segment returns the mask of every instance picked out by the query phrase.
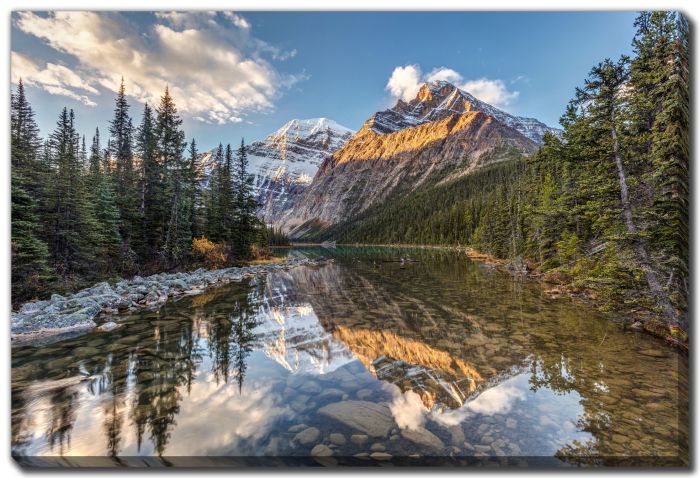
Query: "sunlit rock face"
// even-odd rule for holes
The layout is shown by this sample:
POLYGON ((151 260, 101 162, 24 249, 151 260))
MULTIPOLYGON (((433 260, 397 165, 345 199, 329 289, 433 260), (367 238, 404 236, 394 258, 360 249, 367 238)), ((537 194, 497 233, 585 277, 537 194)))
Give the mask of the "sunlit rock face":
POLYGON ((393 192, 407 193, 429 180, 445 181, 458 176, 467 174, 479 167, 509 157, 532 154, 541 145, 546 132, 558 133, 535 119, 516 117, 480 101, 446 81, 424 84, 414 99, 407 103, 400 100, 390 109, 374 114, 346 144, 324 160, 314 180, 298 199, 294 208, 284 213, 277 222, 293 236, 300 237, 312 230, 342 222, 384 200, 393 192))
MULTIPOLYGON (((311 182, 323 160, 346 143, 354 132, 332 120, 325 118, 293 119, 262 140, 251 143, 248 150, 249 173, 253 175, 253 184, 259 205, 258 216, 268 224, 275 222, 282 213, 292 208, 297 198, 311 182)), ((208 181, 216 167, 215 160, 215 149, 202 154, 199 160, 203 186, 208 186, 208 181)))

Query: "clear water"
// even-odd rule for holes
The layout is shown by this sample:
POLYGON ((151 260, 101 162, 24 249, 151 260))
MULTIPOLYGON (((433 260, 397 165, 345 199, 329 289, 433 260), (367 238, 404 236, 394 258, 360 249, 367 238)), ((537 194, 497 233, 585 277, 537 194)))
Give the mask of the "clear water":
POLYGON ((333 263, 276 272, 248 283, 231 284, 166 304, 158 310, 120 317, 121 328, 110 332, 95 332, 38 346, 20 346, 12 348, 12 454, 23 463, 36 465, 253 464, 306 464, 311 452, 333 456, 312 460, 321 464, 388 464, 404 458, 415 464, 563 464, 688 465, 688 358, 647 335, 627 331, 581 303, 547 297, 538 284, 513 278, 455 252, 382 248, 288 249, 285 253, 332 257, 333 263), (273 461, 216 461, 217 457, 280 457, 273 461))

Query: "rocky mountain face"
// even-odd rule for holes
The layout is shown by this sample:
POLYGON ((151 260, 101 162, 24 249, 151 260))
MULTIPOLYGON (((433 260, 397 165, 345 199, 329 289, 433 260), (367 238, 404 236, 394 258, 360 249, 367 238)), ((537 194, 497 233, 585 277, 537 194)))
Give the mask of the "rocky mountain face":
MULTIPOLYGON (((283 213, 293 206, 296 199, 311 182, 324 158, 344 145, 353 135, 353 131, 327 118, 293 119, 261 141, 256 141, 249 146, 249 171, 254 177, 253 183, 260 206, 259 217, 267 223, 275 223, 283 213)), ((214 162, 214 149, 203 154, 200 159, 200 165, 205 187, 216 166, 214 162)))
POLYGON ((385 199, 395 191, 407 192, 429 181, 444 181, 469 173, 478 167, 516 154, 525 156, 537 151, 547 130, 558 135, 558 131, 534 119, 516 117, 478 100, 448 82, 433 82, 422 86, 415 98, 407 103, 400 100, 390 109, 374 114, 346 144, 324 160, 314 180, 296 200, 294 208, 286 211, 276 223, 296 238, 310 231, 344 221, 385 199))
POLYGON ((415 98, 407 103, 401 100, 392 108, 375 114, 368 122, 374 131, 381 134, 394 132, 407 128, 443 119, 454 114, 460 115, 469 112, 481 112, 514 129, 538 144, 542 144, 545 132, 550 132, 556 135, 560 135, 560 130, 552 128, 533 118, 514 116, 479 100, 470 94, 445 81, 435 81, 422 86, 415 98))

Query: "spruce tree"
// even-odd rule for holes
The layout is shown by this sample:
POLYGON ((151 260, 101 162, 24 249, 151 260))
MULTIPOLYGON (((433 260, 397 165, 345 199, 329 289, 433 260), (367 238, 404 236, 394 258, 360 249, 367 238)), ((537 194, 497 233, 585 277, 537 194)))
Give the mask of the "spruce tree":
POLYGON ((212 171, 209 180, 209 185, 207 193, 206 208, 207 237, 214 242, 221 242, 224 236, 223 231, 223 218, 221 206, 221 193, 223 180, 222 175, 225 167, 224 162, 224 154, 221 142, 213 154, 212 164, 213 163, 212 171))
POLYGON ((64 278, 74 274, 90 275, 94 256, 93 248, 95 224, 88 204, 81 164, 79 160, 78 142, 74 124, 74 113, 64 108, 59 117, 56 129, 51 135, 51 160, 55 174, 50 184, 50 238, 49 247, 56 272, 64 278))
POLYGON ((233 250, 237 257, 241 259, 249 258, 250 252, 250 247, 255 241, 256 236, 258 232, 258 221, 255 213, 257 208, 257 203, 253 193, 253 176, 247 173, 248 164, 247 153, 247 149, 243 139, 240 146, 237 151, 234 177, 235 205, 234 209, 236 213, 235 222, 236 234, 234 238, 233 250))
POLYGON ((126 98, 124 80, 122 78, 115 102, 114 116, 110 123, 110 150, 111 156, 115 163, 114 175, 117 195, 117 203, 122 223, 120 227, 121 235, 125 242, 126 249, 134 247, 133 240, 139 238, 136 232, 140 222, 139 214, 138 187, 138 179, 133 166, 133 153, 132 149, 133 137, 133 130, 132 121, 128 112, 129 106, 126 98))
POLYGON ((32 109, 26 98, 23 84, 20 78, 16 94, 12 94, 11 103, 11 257, 12 302, 32 298, 42 291, 47 282, 51 279, 51 270, 48 265, 49 254, 47 244, 41 237, 41 219, 38 214, 36 196, 41 185, 38 181, 40 140, 32 109))
POLYGON ((138 130, 137 143, 137 150, 141 158, 142 196, 141 226, 142 246, 140 253, 143 262, 149 261, 160 251, 165 234, 166 214, 166 209, 163 205, 165 192, 165 180, 163 167, 158 158, 158 140, 155 129, 156 120, 149 105, 145 104, 142 119, 138 130))
POLYGON ((191 245, 191 231, 189 198, 184 185, 184 178, 187 167, 183 154, 185 148, 184 133, 181 129, 182 120, 177 113, 176 107, 167 87, 158 108, 156 122, 157 152, 165 171, 166 179, 166 189, 164 197, 165 203, 169 208, 164 244, 161 252, 165 261, 172 265, 181 264, 189 253, 191 245))
POLYGON ((195 139, 193 138, 190 144, 189 151, 189 158, 187 174, 187 180, 189 195, 189 201, 190 208, 189 215, 191 219, 191 238, 197 238, 201 233, 201 219, 200 215, 201 205, 201 195, 199 185, 198 156, 195 139))

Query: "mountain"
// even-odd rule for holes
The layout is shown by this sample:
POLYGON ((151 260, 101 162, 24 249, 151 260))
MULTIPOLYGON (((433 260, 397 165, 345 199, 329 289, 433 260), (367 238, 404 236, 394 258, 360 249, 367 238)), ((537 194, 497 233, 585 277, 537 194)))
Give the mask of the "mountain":
POLYGON ((424 84, 414 99, 407 103, 399 100, 394 107, 374 114, 346 144, 324 160, 314 180, 296 200, 294 208, 286 211, 276 223, 296 238, 344 221, 383 201, 392 194, 407 194, 425 184, 445 182, 469 174, 479 167, 515 157, 527 156, 538 149, 546 132, 559 133, 534 119, 513 116, 479 100, 449 83, 440 81, 424 84))
MULTIPOLYGON (((327 118, 293 119, 261 141, 256 141, 249 145, 249 171, 254 177, 254 186, 260 207, 258 214, 266 223, 274 223, 282 213, 292 207, 296 199, 311 182, 319 166, 327 156, 344 145, 353 135, 353 131, 327 118)), ((204 186, 208 185, 208 179, 215 168, 214 159, 215 150, 211 150, 201 155, 200 164, 204 186)))
POLYGON ((477 111, 492 117, 501 123, 514 129, 533 141, 539 144, 543 143, 544 134, 549 131, 557 135, 561 134, 559 129, 552 128, 533 118, 514 116, 486 103, 479 100, 469 93, 464 91, 445 81, 435 81, 423 85, 415 98, 408 103, 399 100, 393 108, 377 113, 368 121, 372 130, 381 134, 391 133, 407 128, 443 119, 453 114, 461 114, 477 111))

